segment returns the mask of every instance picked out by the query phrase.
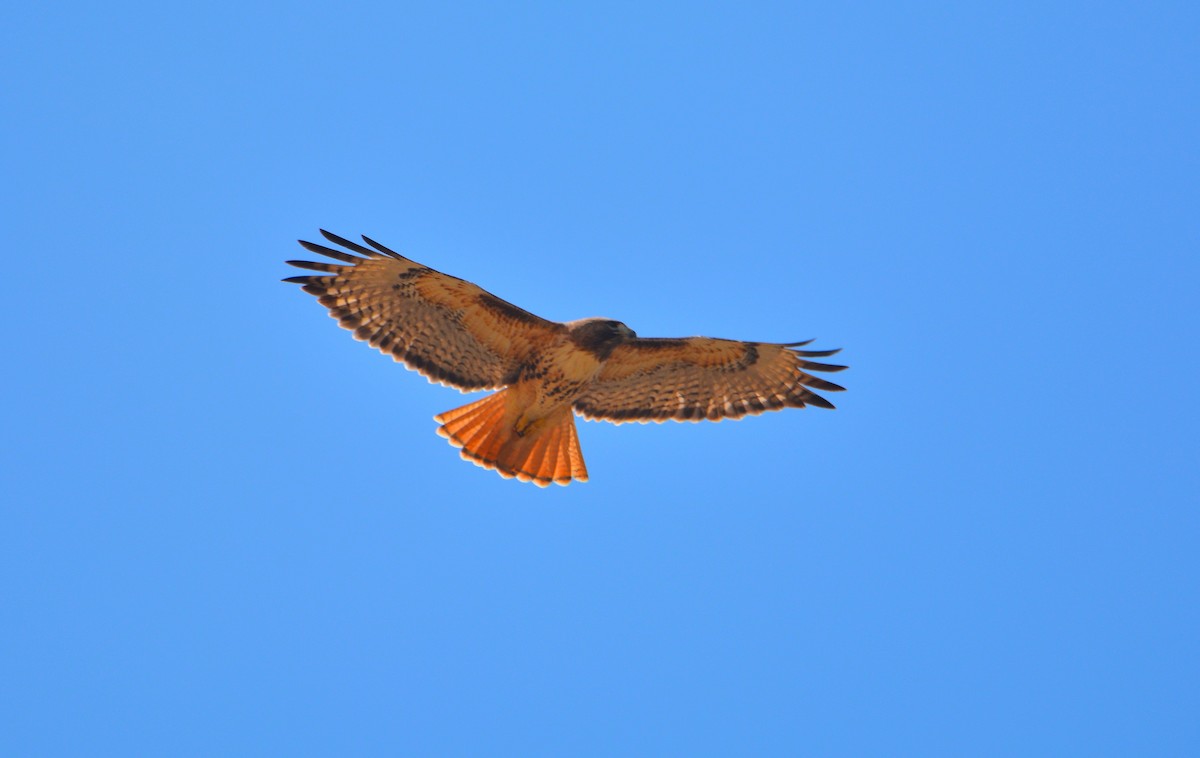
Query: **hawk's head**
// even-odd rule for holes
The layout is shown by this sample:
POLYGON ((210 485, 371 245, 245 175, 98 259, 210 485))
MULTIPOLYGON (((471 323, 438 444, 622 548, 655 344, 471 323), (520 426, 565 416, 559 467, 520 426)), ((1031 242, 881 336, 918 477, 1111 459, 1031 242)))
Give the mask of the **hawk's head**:
POLYGON ((611 319, 599 318, 588 318, 567 323, 572 341, 581 348, 594 354, 601 360, 605 360, 617 346, 636 338, 636 333, 623 323, 611 319))

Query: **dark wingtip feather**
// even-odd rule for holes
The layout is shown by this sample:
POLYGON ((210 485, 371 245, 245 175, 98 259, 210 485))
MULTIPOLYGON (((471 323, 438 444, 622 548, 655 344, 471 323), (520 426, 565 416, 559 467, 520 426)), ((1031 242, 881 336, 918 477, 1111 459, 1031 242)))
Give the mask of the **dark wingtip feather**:
POLYGON ((307 276, 295 276, 281 279, 280 281, 286 283, 290 283, 303 285, 308 284, 313 277, 307 276))
POLYGON ((810 388, 825 391, 845 391, 845 388, 837 384, 813 377, 809 377, 804 381, 804 385, 810 388))
POLYGON ((379 252, 366 247, 360 244, 344 238, 320 228, 320 233, 328 240, 363 255, 373 258, 377 258, 381 257, 379 252))
POLYGON ((327 273, 337 273, 343 270, 343 267, 328 263, 299 260, 289 260, 284 263, 298 268, 319 271, 327 273))
POLYGON ((807 370, 826 372, 837 372, 845 370, 848 366, 833 364, 827 364, 808 361, 801 361, 800 366, 807 370))
POLYGON ((316 243, 309 242, 304 240, 298 240, 300 245, 310 252, 347 263, 354 264, 362 263, 363 259, 356 257, 344 252, 335 250, 316 243))
POLYGON ((403 256, 375 241, 366 235, 361 235, 363 240, 368 244, 384 254, 397 259, 403 259, 403 256))
POLYGON ((323 228, 319 229, 320 234, 328 240, 336 244, 342 244, 346 242, 345 239, 323 228))
POLYGON ((809 393, 803 398, 804 402, 810 405, 827 409, 836 409, 835 405, 823 397, 812 393, 809 393))

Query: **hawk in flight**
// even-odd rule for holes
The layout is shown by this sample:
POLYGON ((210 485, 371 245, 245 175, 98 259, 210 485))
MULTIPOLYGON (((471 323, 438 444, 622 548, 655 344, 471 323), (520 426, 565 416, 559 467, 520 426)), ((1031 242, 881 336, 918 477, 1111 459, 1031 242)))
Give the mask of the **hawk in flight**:
POLYGON ((502 475, 543 486, 588 480, 573 416, 621 422, 722 420, 791 407, 835 407, 813 390, 840 391, 844 388, 807 373, 839 371, 846 367, 810 361, 839 351, 798 349, 809 342, 778 344, 707 338, 640 338, 622 322, 597 317, 562 323, 546 320, 496 297, 476 285, 416 263, 363 236, 365 246, 322 230, 322 236, 345 251, 301 240, 304 249, 331 259, 336 263, 292 260, 288 264, 317 273, 283 280, 302 285, 354 336, 435 381, 466 391, 500 390, 491 395, 436 416, 439 434, 461 449, 462 457, 502 475))

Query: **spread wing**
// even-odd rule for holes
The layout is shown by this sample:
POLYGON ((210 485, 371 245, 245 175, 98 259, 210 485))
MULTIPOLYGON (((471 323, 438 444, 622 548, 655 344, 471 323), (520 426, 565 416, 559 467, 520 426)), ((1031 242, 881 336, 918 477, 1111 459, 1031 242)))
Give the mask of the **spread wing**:
POLYGON ((808 371, 838 372, 846 367, 813 362, 807 359, 832 355, 838 350, 810 351, 797 349, 809 343, 774 344, 736 341, 703 337, 675 339, 635 339, 616 348, 586 392, 575 401, 575 409, 586 418, 613 421, 717 420, 791 407, 817 406, 831 409, 835 406, 812 390, 841 391, 843 387, 810 375, 808 371))
POLYGON ((304 291, 316 296, 344 328, 354 331, 353 335, 435 381, 467 391, 496 388, 515 382, 524 362, 542 345, 566 327, 522 310, 473 284, 413 262, 364 236, 367 247, 322 230, 324 238, 359 255, 300 240, 303 248, 339 262, 287 261, 291 265, 321 274, 287 278, 283 281, 301 284, 304 291))

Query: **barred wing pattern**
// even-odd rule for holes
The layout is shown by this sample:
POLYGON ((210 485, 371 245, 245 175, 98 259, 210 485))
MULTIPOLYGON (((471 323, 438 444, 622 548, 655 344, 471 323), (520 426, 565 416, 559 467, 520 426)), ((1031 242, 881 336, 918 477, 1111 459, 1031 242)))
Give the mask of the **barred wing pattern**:
POLYGON ((287 261, 290 265, 321 273, 284 279, 301 285, 305 292, 315 295, 344 328, 353 331, 355 339, 362 340, 434 381, 466 391, 498 388, 515 382, 527 359, 556 334, 566 330, 563 325, 536 316, 489 293, 478 286, 411 261, 364 236, 367 247, 322 230, 324 238, 358 256, 311 242, 299 241, 306 250, 339 262, 287 261))
POLYGON ((812 341, 783 344, 747 342, 701 337, 676 339, 637 339, 616 348, 594 381, 575 403, 575 410, 586 418, 620 423, 674 420, 687 421, 734 419, 771 410, 810 405, 831 409, 835 406, 812 390, 840 391, 845 388, 811 375, 809 371, 834 372, 846 367, 814 362, 807 359, 832 355, 839 350, 814 351, 797 349, 812 341))

